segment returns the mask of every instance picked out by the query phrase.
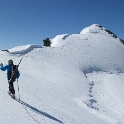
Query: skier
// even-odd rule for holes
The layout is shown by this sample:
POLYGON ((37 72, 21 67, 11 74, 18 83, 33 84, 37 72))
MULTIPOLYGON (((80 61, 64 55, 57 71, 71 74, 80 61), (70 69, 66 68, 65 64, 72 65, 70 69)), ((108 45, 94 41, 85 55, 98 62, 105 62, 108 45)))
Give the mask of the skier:
POLYGON ((15 91, 13 83, 17 80, 15 79, 18 79, 20 75, 20 74, 18 70, 16 65, 13 64, 13 60, 9 60, 8 63, 8 65, 4 66, 3 65, 1 62, 0 69, 3 71, 7 70, 7 76, 9 85, 9 89, 8 94, 12 96, 12 98, 16 99, 15 98, 15 91))

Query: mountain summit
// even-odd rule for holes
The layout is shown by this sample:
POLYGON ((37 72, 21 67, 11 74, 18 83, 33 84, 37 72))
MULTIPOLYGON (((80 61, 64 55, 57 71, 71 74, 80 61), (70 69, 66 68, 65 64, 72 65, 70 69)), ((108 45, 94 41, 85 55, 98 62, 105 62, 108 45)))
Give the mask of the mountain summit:
MULTIPOLYGON (((95 36, 99 35, 103 35, 103 37, 107 37, 105 36, 111 37, 116 39, 122 43, 124 44, 124 40, 123 40, 119 38, 111 31, 98 24, 94 24, 90 26, 85 28, 81 31, 78 36, 81 37, 79 35, 84 35, 84 37, 89 35, 92 34, 98 34, 95 36)), ((58 35, 53 39, 52 40, 52 45, 50 46, 55 47, 60 45, 61 46, 63 41, 67 38, 72 36, 73 35, 75 34, 70 35, 66 34, 61 34, 63 35, 58 35)), ((88 38, 83 38, 86 39, 88 38)))
POLYGON ((102 26, 98 24, 94 24, 84 29, 80 32, 80 34, 91 33, 99 33, 104 35, 113 36, 115 38, 117 38, 117 36, 113 33, 102 26))

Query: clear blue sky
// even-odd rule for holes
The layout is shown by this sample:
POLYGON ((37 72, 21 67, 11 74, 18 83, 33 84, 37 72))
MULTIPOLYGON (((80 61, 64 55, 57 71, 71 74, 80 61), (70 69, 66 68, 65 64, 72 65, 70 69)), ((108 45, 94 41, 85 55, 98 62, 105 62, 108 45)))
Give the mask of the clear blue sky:
POLYGON ((124 39, 124 0, 0 0, 0 50, 5 49, 9 49, 17 46, 31 44, 35 44, 42 45, 43 43, 43 39, 47 38, 47 37, 51 39, 60 34, 75 34, 79 33, 82 29, 93 24, 99 24, 110 30, 118 36, 119 38, 124 39))

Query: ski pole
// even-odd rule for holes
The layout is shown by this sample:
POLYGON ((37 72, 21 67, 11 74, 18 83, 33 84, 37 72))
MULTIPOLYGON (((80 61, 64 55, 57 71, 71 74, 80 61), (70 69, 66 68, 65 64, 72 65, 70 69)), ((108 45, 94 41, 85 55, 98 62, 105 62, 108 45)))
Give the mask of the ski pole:
MULTIPOLYGON (((17 78, 17 82, 18 92, 19 100, 20 102, 20 98, 19 89, 18 80, 17 78)), ((23 51, 23 56, 18 64, 16 69, 18 69, 19 66, 24 56, 24 52, 23 51)))
POLYGON ((18 92, 19 100, 20 102, 20 98, 19 89, 18 80, 17 78, 17 82, 18 92))

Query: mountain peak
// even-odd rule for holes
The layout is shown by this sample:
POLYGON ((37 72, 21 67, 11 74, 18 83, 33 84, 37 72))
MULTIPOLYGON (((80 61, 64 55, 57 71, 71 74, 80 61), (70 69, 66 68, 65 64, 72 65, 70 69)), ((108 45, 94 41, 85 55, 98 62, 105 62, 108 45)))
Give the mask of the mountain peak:
POLYGON ((99 28, 102 27, 98 24, 94 24, 90 26, 83 29, 80 33, 80 34, 91 33, 96 33, 100 32, 101 29, 99 28))
POLYGON ((98 24, 94 24, 90 26, 83 29, 80 33, 80 34, 93 33, 97 33, 111 36, 115 38, 117 38, 117 37, 114 33, 109 30, 98 24))

